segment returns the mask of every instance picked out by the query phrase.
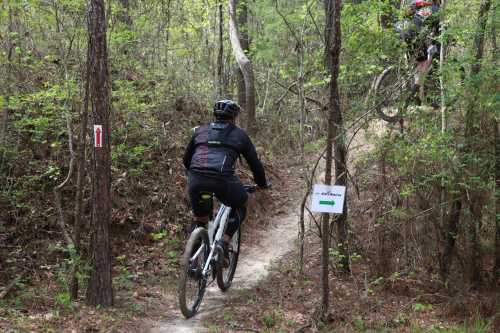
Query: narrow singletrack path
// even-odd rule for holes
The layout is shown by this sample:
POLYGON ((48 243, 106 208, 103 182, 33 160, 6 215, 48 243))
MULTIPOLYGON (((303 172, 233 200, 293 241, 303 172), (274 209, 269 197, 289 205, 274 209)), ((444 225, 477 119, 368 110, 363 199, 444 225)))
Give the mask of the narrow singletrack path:
POLYGON ((243 230, 242 239, 242 246, 238 264, 231 288, 225 294, 219 290, 215 282, 210 285, 207 289, 198 314, 194 317, 186 320, 182 315, 179 310, 170 318, 166 321, 155 324, 150 333, 190 333, 209 332, 201 323, 204 318, 214 311, 221 310, 224 304, 224 300, 237 290, 246 289, 256 286, 260 280, 266 277, 269 272, 270 266, 275 260, 279 259, 292 249, 297 238, 298 210, 299 204, 294 208, 288 215, 276 217, 279 221, 275 221, 271 227, 265 231, 259 243, 251 247, 245 247, 245 230, 243 230))

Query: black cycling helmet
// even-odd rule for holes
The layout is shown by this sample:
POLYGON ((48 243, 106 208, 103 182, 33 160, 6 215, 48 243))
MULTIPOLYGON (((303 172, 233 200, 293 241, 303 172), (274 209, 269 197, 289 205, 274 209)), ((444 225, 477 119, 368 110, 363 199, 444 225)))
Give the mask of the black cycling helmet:
POLYGON ((215 103, 213 111, 214 116, 218 119, 230 119, 234 118, 238 115, 241 110, 240 106, 235 102, 231 100, 220 100, 215 103))

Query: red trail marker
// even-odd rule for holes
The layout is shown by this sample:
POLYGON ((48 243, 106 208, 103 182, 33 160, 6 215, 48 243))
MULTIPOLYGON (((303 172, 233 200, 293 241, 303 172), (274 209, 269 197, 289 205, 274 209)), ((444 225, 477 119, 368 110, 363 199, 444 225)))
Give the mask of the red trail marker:
POLYGON ((98 148, 102 147, 102 125, 94 125, 94 139, 95 147, 98 148))

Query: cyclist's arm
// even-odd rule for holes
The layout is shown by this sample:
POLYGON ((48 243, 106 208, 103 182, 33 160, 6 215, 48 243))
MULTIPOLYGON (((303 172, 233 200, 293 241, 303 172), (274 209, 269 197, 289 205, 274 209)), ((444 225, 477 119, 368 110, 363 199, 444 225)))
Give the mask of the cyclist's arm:
POLYGON ((194 134, 186 148, 183 158, 183 163, 187 171, 189 169, 191 162, 191 160, 195 150, 194 136, 194 134))
POLYGON ((267 184, 264 167, 258 157, 255 147, 248 136, 243 150, 243 155, 249 166, 253 174, 255 183, 261 188, 266 188, 267 184))

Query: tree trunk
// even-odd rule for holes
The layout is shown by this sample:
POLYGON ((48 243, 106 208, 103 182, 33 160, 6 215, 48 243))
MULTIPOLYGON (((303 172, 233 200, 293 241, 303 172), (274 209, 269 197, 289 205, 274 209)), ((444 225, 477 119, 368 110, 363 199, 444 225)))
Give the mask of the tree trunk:
MULTIPOLYGON (((247 54, 249 47, 249 38, 247 29, 248 15, 248 6, 246 0, 236 0, 237 12, 237 24, 240 30, 240 41, 243 51, 247 54)), ((244 109, 246 109, 246 100, 245 83, 243 73, 239 67, 236 69, 237 83, 238 104, 244 109)))
POLYGON ((8 93, 3 102, 4 104, 2 107, 2 120, 0 136, 0 146, 3 146, 7 131, 9 115, 9 111, 8 107, 9 101, 9 96, 8 93))
POLYGON ((0 146, 4 145, 8 127, 9 117, 9 104, 10 96, 12 92, 10 88, 12 81, 11 77, 12 63, 11 65, 13 49, 13 44, 10 39, 10 34, 14 31, 12 15, 13 16, 10 6, 8 8, 8 21, 9 19, 8 28, 8 36, 6 39, 6 49, 7 57, 6 72, 5 93, 5 99, 2 106, 2 122, 0 126, 0 146))
MULTIPOLYGON (((475 140, 479 139, 480 112, 475 103, 476 99, 474 95, 476 88, 475 84, 476 76, 480 73, 484 50, 484 42, 487 18, 491 4, 491 0, 483 0, 481 3, 478 18, 476 31, 474 40, 475 52, 475 61, 471 69, 471 78, 473 83, 468 89, 470 93, 468 107, 466 113, 465 127, 466 148, 467 152, 472 155, 480 153, 476 146, 475 140)), ((470 205, 472 216, 472 220, 470 225, 471 241, 471 253, 469 257, 470 266, 470 273, 473 285, 478 286, 481 282, 481 278, 480 274, 482 265, 482 261, 480 241, 480 230, 482 215, 482 211, 484 204, 484 195, 481 190, 470 190, 470 205)), ((474 162, 469 164, 467 168, 474 174, 480 175, 481 171, 474 162)))
MULTIPOLYGON (((90 68, 87 62, 86 67, 84 101, 83 109, 80 115, 80 128, 77 157, 77 178, 75 202, 74 221, 73 237, 74 243, 75 258, 80 258, 81 254, 80 248, 81 246, 81 236, 83 201, 85 170, 86 141, 88 117, 89 95, 89 79, 90 68)), ((79 262, 77 261, 73 263, 70 281, 70 295, 72 300, 76 300, 78 297, 79 284, 77 276, 79 262)), ((89 59, 89 54, 87 54, 87 59, 89 59)))
POLYGON ((225 94, 223 80, 223 61, 224 47, 223 42, 224 44, 223 37, 223 5, 221 1, 218 6, 218 43, 219 45, 217 61, 217 83, 216 81, 217 89, 216 94, 218 99, 222 98, 225 94))
POLYGON ((332 59, 331 56, 332 41, 333 17, 332 13, 333 9, 333 0, 324 0, 325 14, 325 33, 324 31, 325 42, 324 61, 326 69, 331 72, 332 59))
MULTIPOLYGON (((341 0, 327 0, 325 4, 325 19, 326 23, 325 32, 325 36, 327 47, 325 51, 325 59, 326 67, 331 71, 330 86, 330 102, 328 123, 325 180, 325 185, 331 185, 332 181, 332 152, 333 140, 340 132, 342 124, 342 120, 340 112, 340 102, 338 84, 339 65, 341 46, 341 30, 340 26, 341 4, 341 0)), ((329 247, 330 243, 329 236, 329 222, 330 218, 329 214, 325 213, 322 216, 322 272, 321 276, 322 286, 322 299, 321 314, 324 320, 328 317, 329 311, 329 247)), ((341 175, 337 173, 336 176, 338 184, 341 175)), ((335 146, 335 157, 337 154, 337 143, 335 146)), ((336 172, 338 162, 336 160, 336 172)))
MULTIPOLYGON (((343 119, 340 104, 340 98, 338 81, 341 47, 341 28, 340 24, 341 10, 341 0, 329 0, 326 9, 326 22, 333 25, 330 27, 326 26, 326 39, 329 46, 328 52, 329 56, 326 60, 330 62, 327 65, 331 71, 330 92, 330 109, 332 120, 332 139, 335 138, 334 148, 335 170, 335 185, 347 186, 347 172, 346 157, 347 153, 345 143, 345 132, 343 126, 343 119)), ((338 235, 339 243, 338 245, 341 256, 341 266, 344 271, 348 272, 350 269, 349 264, 348 241, 348 229, 347 214, 348 210, 346 197, 344 204, 344 213, 339 216, 335 221, 338 235)))
POLYGON ((243 74, 245 87, 245 102, 244 109, 247 114, 246 128, 251 137, 255 132, 255 96, 254 77, 252 65, 249 59, 245 53, 240 40, 236 22, 236 11, 235 0, 229 0, 229 32, 233 53, 239 66, 239 67, 243 74))
POLYGON ((440 273, 442 281, 446 286, 448 281, 449 271, 452 263, 453 255, 456 239, 458 235, 458 229, 462 204, 461 198, 455 198, 452 204, 452 208, 449 217, 448 223, 446 227, 446 231, 445 238, 446 241, 440 263, 440 273))
MULTIPOLYGON (((101 147, 95 147, 93 151, 92 172, 92 217, 90 250, 92 267, 87 291, 87 303, 95 306, 99 305, 104 307, 113 305, 113 295, 111 269, 111 250, 109 230, 111 208, 110 187, 111 174, 110 161, 110 129, 109 116, 110 106, 107 56, 106 39, 106 24, 104 0, 90 0, 88 11, 89 49, 90 82, 90 100, 92 107, 92 116, 93 124, 102 126, 101 147)), ((96 143, 94 136, 94 147, 96 143)))
MULTIPOLYGON (((493 283, 499 293, 500 293, 500 124, 495 117, 493 124, 494 128, 495 150, 495 202, 495 211, 496 221, 495 225, 496 229, 495 236, 495 254, 494 277, 493 283)), ((495 23, 492 26, 491 38, 492 44, 492 58, 494 64, 498 66, 499 55, 496 36, 497 31, 495 23)), ((492 11, 493 19, 495 19, 496 9, 496 5, 492 11)), ((499 299, 500 295, 497 295, 497 299, 499 299)), ((500 308, 500 303, 498 305, 500 308)))
POLYGON ((499 123, 495 120, 495 163, 496 167, 495 178, 495 193, 496 203, 495 207, 496 217, 496 223, 495 250, 496 248, 495 255, 494 278, 495 283, 500 284, 500 128, 499 123))

